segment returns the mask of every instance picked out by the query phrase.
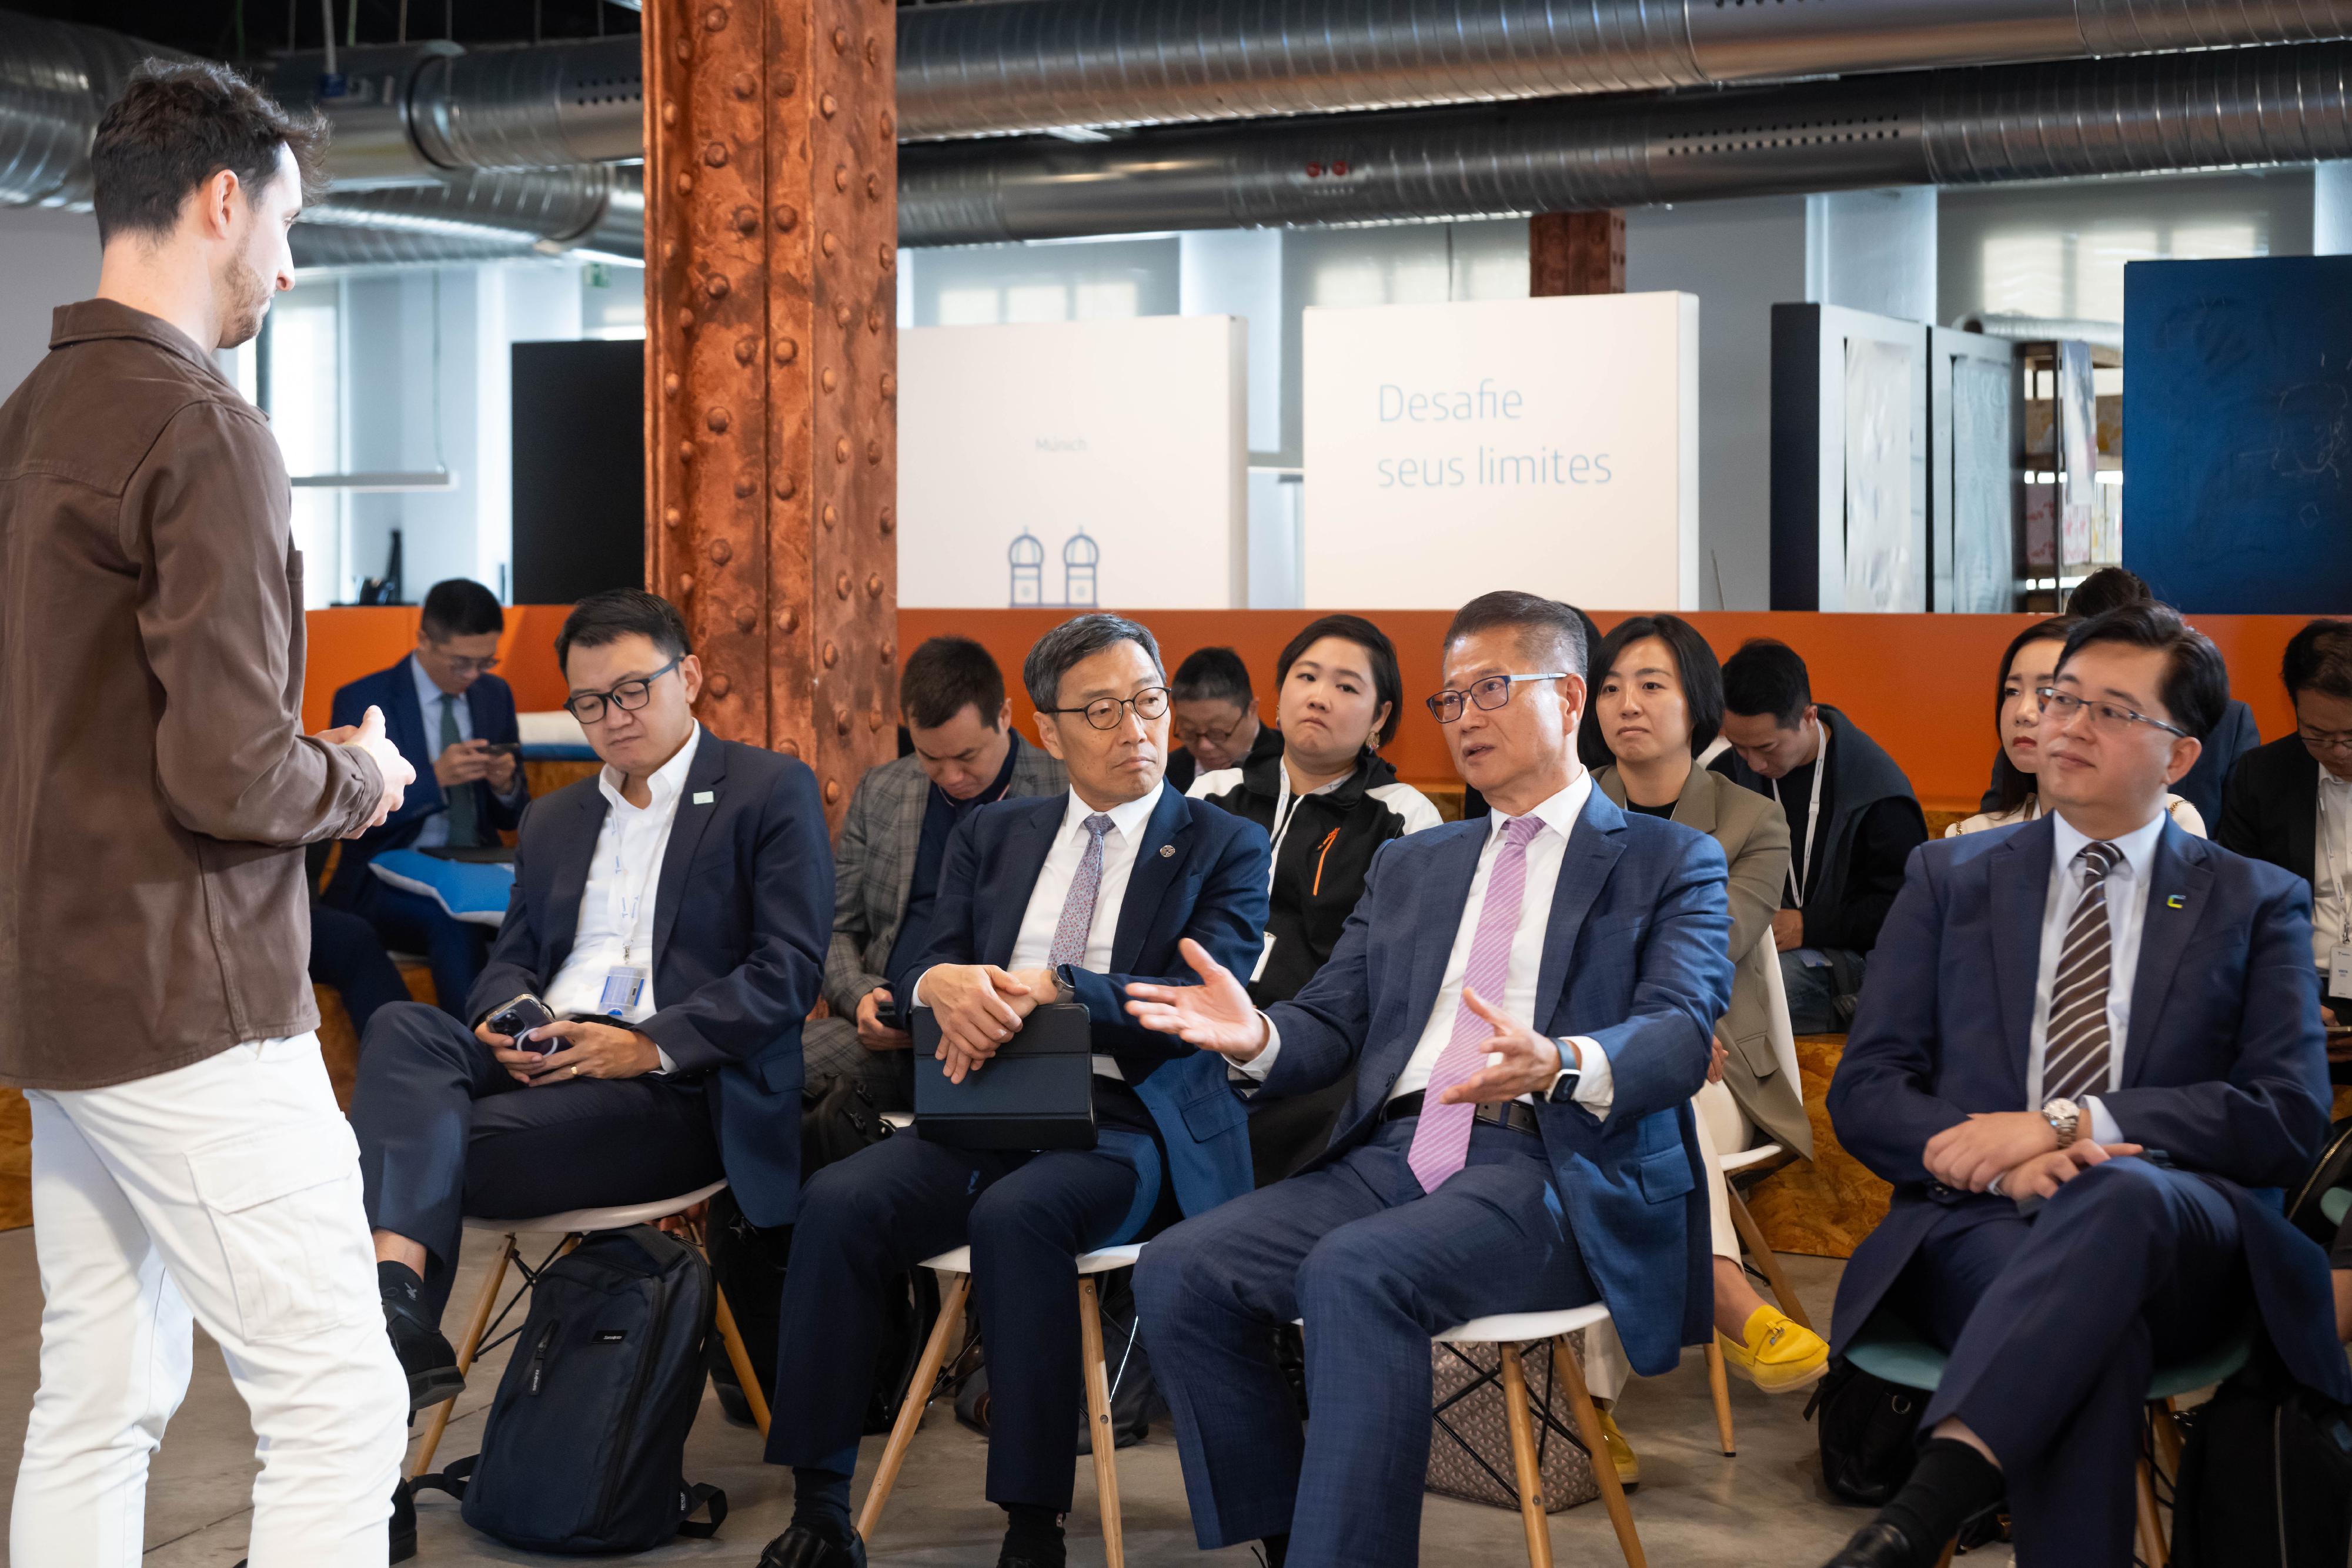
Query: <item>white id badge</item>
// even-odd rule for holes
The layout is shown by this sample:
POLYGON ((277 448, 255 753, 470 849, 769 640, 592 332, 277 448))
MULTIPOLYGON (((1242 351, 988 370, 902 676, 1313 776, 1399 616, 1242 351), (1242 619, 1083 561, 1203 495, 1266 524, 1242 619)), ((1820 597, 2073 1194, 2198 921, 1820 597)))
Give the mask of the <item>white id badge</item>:
POLYGON ((1275 946, 1276 938, 1272 933, 1264 934, 1261 955, 1250 977, 1250 983, 1255 984, 1262 977, 1275 946))
POLYGON ((649 976, 648 970, 637 967, 614 967, 605 976, 597 1010, 610 1016, 622 1016, 637 1006, 649 976))
POLYGON ((2332 950, 2327 991, 2330 996, 2340 998, 2352 998, 2352 943, 2336 945, 2332 950))

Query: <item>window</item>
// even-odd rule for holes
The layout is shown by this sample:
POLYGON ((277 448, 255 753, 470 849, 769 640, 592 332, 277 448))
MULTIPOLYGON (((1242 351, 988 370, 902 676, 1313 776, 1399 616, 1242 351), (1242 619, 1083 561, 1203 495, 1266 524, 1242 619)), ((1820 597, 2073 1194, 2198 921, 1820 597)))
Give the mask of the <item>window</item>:
MULTIPOLYGON (((344 466, 344 416, 341 382, 342 284, 334 278, 302 284, 278 298, 270 309, 261 351, 265 359, 266 406, 289 476, 340 472, 344 466)), ((306 609, 334 603, 341 580, 345 492, 297 486, 293 491, 292 528, 295 546, 304 553, 306 609)))

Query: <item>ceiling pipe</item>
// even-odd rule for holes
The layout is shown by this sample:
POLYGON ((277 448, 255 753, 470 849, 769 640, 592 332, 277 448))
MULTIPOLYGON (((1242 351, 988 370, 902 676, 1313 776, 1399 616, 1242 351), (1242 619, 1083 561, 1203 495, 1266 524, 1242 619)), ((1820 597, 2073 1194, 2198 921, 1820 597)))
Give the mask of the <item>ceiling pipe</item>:
MULTIPOLYGON (((326 200, 304 211, 296 227, 297 259, 350 254, 374 243, 410 260, 478 259, 503 254, 559 254, 572 250, 608 259, 642 262, 644 210, 641 168, 587 163, 575 168, 522 172, 465 171, 434 185, 330 193, 326 200), (395 243, 340 240, 307 234, 313 229, 396 233, 416 237, 395 243), (439 256, 426 239, 451 241, 450 254, 439 256)), ((361 265, 313 259, 310 265, 361 265)))
POLYGON ((943 139, 1664 89, 1810 77, 2352 38, 2352 0, 993 0, 985 4, 920 5, 898 11, 898 102, 902 140, 943 139))
POLYGON ((900 243, 930 246, 1187 229, 1392 222, 1649 205, 1679 201, 1913 184, 1950 185, 2303 162, 2352 157, 2352 44, 2331 43, 1855 78, 1787 86, 1149 131, 1101 144, 995 141, 908 147, 900 152, 900 243))
POLYGON ((100 118, 140 63, 150 57, 187 57, 118 33, 0 11, 0 204, 88 208, 91 198, 88 152, 100 118))

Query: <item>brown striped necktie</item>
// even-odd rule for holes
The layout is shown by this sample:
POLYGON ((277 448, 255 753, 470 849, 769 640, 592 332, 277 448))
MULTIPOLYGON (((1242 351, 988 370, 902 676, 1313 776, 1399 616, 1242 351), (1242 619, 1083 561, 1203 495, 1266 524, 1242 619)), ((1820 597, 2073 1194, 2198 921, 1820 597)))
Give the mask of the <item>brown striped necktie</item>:
POLYGON ((2047 1030, 2042 1079, 2043 1103, 2058 1098, 2074 1101, 2107 1086, 2111 1049, 2108 1005, 2111 968, 2111 932, 2106 895, 2107 875, 2123 856, 2112 842, 2093 840, 2077 855, 2083 868, 2083 888, 2062 945, 2047 1030))

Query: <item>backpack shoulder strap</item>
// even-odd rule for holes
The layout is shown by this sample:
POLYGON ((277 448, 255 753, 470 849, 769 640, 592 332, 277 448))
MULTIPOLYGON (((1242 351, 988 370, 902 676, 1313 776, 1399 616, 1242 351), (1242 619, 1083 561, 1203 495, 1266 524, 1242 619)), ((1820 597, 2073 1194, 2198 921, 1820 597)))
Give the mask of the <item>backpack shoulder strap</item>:
POLYGON ((678 1526, 678 1535, 697 1539, 709 1539, 714 1537, 729 1513, 727 1496, 723 1490, 705 1483, 697 1483, 688 1488, 687 1516, 678 1526), (707 1522, 695 1522, 691 1515, 707 1508, 709 1516, 707 1522))
POLYGON ((479 1454, 452 1460, 443 1470, 418 1476, 410 1482, 412 1492, 418 1492, 430 1490, 446 1492, 462 1501, 479 1458, 479 1454))

